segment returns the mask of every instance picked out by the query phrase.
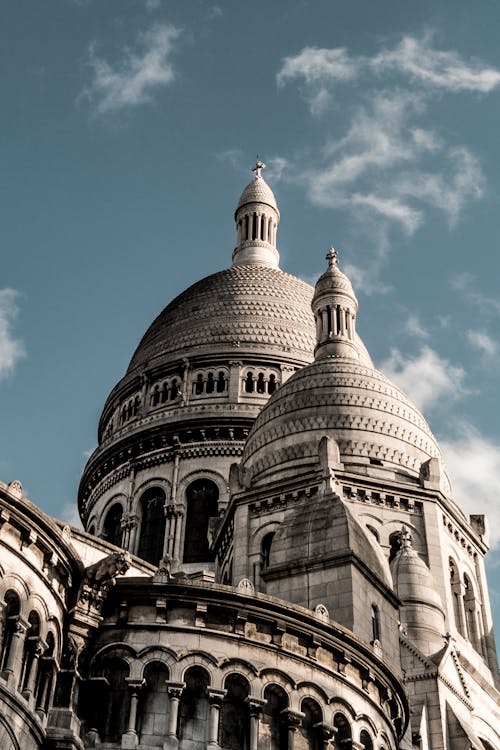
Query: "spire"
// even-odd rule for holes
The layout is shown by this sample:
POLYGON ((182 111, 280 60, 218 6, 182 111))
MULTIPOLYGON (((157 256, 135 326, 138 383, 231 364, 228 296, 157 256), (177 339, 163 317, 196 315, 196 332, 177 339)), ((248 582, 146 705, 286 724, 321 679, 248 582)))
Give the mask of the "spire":
POLYGON ((277 267, 279 262, 279 254, 276 247, 276 234, 280 216, 275 197, 271 189, 262 176, 262 172, 266 166, 257 156, 256 164, 251 170, 254 174, 254 178, 245 188, 239 200, 235 215, 237 235, 237 243, 233 255, 233 265, 259 265, 273 267, 277 267))
POLYGON ((346 275, 339 269, 339 253, 334 247, 330 247, 326 256, 328 267, 316 284, 312 307, 316 322, 317 342, 315 353, 315 358, 340 357, 359 358, 359 348, 355 332, 355 323, 358 304, 351 283, 346 275))

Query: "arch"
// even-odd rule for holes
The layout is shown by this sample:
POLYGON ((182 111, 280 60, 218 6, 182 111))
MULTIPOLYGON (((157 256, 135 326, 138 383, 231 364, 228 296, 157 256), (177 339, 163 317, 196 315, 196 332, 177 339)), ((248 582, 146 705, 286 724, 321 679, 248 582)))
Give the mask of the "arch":
POLYGON ((144 685, 140 695, 139 714, 140 718, 138 730, 141 744, 162 747, 168 728, 168 715, 166 709, 168 705, 167 687, 166 682, 169 678, 169 670, 164 661, 151 660, 145 667, 143 673, 144 685))
POLYGON ((22 660, 18 687, 21 691, 29 689, 32 690, 34 686, 34 681, 37 672, 33 673, 37 665, 36 661, 35 650, 39 643, 40 635, 40 616, 34 608, 28 615, 28 628, 26 632, 24 640, 22 660))
POLYGON ((4 750, 20 750, 20 748, 14 733, 5 720, 1 715, 0 717, 0 747, 4 750))
POLYGON ((270 531, 264 535, 261 541, 261 558, 260 562, 261 566, 261 570, 264 571, 268 568, 271 562, 271 549, 273 540, 275 535, 275 531, 270 531))
POLYGON ((465 637, 464 621, 462 615, 461 588, 460 578, 457 564, 451 555, 448 560, 449 568, 449 573, 450 589, 452 601, 453 615, 456 628, 461 635, 465 637))
POLYGON ((401 540, 401 530, 392 532, 389 536, 389 545, 390 549, 389 554, 389 564, 394 559, 401 548, 402 543, 401 540))
POLYGON ((108 510, 104 519, 102 530, 102 537, 107 541, 119 547, 122 547, 122 529, 121 524, 123 513, 123 506, 121 502, 115 502, 108 510))
POLYGON ((374 748, 373 741, 370 735, 366 729, 362 729, 360 733, 360 743, 364 750, 373 750, 374 748))
POLYGON ((271 667, 264 668, 259 672, 259 676, 262 680, 264 684, 276 683, 285 689, 287 693, 290 693, 296 689, 297 685, 293 679, 285 672, 279 669, 271 667))
POLYGON ((186 519, 183 562, 189 563, 214 562, 214 553, 210 550, 209 531, 210 518, 218 517, 219 486, 210 479, 203 477, 193 481, 186 489, 186 519))
POLYGON ((352 732, 351 725, 345 714, 341 712, 335 712, 333 719, 333 726, 336 730, 335 739, 335 747, 337 748, 346 747, 352 740, 352 732))
POLYGON ((210 676, 207 670, 197 664, 187 669, 184 676, 185 687, 182 693, 179 711, 179 740, 192 741, 206 736, 207 732, 206 728, 209 718, 208 687, 210 683, 210 676))
POLYGON ((93 672, 94 676, 102 679, 94 683, 95 687, 92 691, 88 690, 85 696, 86 700, 84 705, 80 707, 82 713, 98 731, 102 742, 119 742, 126 728, 126 724, 129 713, 130 697, 127 681, 130 671, 129 663, 116 653, 110 653, 105 655, 95 663, 93 672))
POLYGON ((164 508, 166 499, 165 491, 161 487, 153 486, 146 490, 142 495, 139 500, 138 506, 141 518, 138 550, 137 555, 153 565, 158 565, 163 555, 163 550, 166 524, 166 520, 164 508))
POLYGON ((300 708, 303 718, 297 732, 297 740, 294 744, 294 750, 322 750, 323 744, 319 729, 323 719, 323 715, 322 710, 318 702, 311 698, 307 697, 302 700, 300 708))
POLYGON ((220 719, 220 750, 241 750, 248 747, 249 737, 249 713, 247 699, 250 694, 250 684, 244 676, 238 673, 230 673, 225 677, 224 686, 226 693, 222 703, 220 719))
POLYGON ((262 750, 287 750, 288 746, 288 729, 283 712, 289 707, 289 698, 287 693, 281 686, 274 683, 268 683, 265 688, 263 695, 265 702, 260 723, 259 738, 259 745, 262 750))

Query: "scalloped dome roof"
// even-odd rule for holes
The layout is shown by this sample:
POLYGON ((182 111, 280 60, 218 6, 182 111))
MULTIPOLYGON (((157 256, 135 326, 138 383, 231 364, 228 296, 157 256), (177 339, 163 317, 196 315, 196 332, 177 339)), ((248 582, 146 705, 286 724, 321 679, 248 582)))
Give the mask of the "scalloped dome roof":
POLYGON ((211 349, 218 354, 227 349, 237 352, 239 348, 261 351, 280 349, 295 352, 300 360, 306 362, 311 360, 315 342, 315 332, 311 304, 313 289, 309 284, 279 269, 262 266, 234 266, 203 279, 191 286, 166 306, 144 335, 130 362, 128 372, 140 367, 186 356, 192 352, 211 349))
POLYGON ((395 471, 400 475, 418 478, 421 464, 432 456, 440 457, 439 447, 425 419, 402 391, 371 365, 347 357, 332 358, 315 361, 294 374, 271 398, 257 418, 247 440, 242 457, 242 464, 251 482, 257 484, 267 481, 279 473, 299 470, 300 465, 308 466, 318 461, 318 445, 323 434, 333 437, 339 444, 341 461, 351 470, 365 472, 368 464, 375 472, 379 467, 395 471))
POLYGON ((236 211, 242 206, 248 203, 264 203, 271 206, 279 213, 276 199, 273 192, 265 180, 260 176, 256 176, 244 189, 238 202, 236 211))

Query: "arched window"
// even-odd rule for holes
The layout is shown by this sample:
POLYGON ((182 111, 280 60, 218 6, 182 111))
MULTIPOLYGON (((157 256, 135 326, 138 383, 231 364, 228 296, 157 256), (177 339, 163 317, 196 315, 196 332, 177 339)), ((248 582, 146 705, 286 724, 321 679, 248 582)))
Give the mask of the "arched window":
POLYGON ((154 406, 158 405, 158 404, 160 400, 160 390, 158 385, 155 385, 151 394, 150 399, 151 405, 154 406))
POLYGON ((203 379, 203 375, 204 374, 200 373, 197 375, 196 382, 195 380, 193 391, 195 395, 199 395, 203 393, 204 385, 203 379))
POLYGON ((389 563, 393 560, 399 551, 401 547, 401 532, 397 531, 392 533, 389 537, 390 550, 389 557, 389 563))
POLYGON ((170 391, 170 400, 173 401, 176 399, 179 393, 179 387, 177 379, 174 378, 172 381, 170 391))
POLYGON ((350 742, 352 742, 352 733, 350 725, 347 719, 342 713, 339 712, 334 715, 333 725, 336 730, 335 739, 335 748, 343 748, 350 747, 350 742))
POLYGON ((207 733, 206 729, 209 718, 209 706, 207 694, 209 679, 208 673, 202 667, 194 666, 187 670, 184 677, 184 681, 186 686, 182 693, 179 717, 179 740, 190 741, 194 743, 202 737, 206 737, 207 733))
POLYGON ((206 389, 206 393, 213 393, 215 389, 215 385, 214 374, 213 372, 208 372, 207 376, 206 389))
POLYGON ((217 379, 217 385, 216 389, 218 393, 223 393, 226 389, 226 379, 225 374, 223 371, 219 371, 217 379))
POLYGON ((247 750, 249 741, 249 713, 246 699, 249 694, 249 683, 242 675, 232 674, 227 677, 223 687, 227 691, 222 704, 220 723, 220 744, 221 750, 247 750))
POLYGON ((372 638, 372 642, 380 641, 380 612, 378 607, 376 604, 372 604, 371 609, 371 624, 372 638))
POLYGON ((276 377, 274 374, 270 374, 268 384, 268 393, 272 395, 275 391, 277 387, 276 377))
POLYGON ((107 513, 105 519, 103 526, 103 538, 107 541, 118 546, 122 546, 122 532, 121 523, 123 512, 123 506, 119 503, 114 503, 107 513))
POLYGON ((30 690, 30 695, 34 688, 36 676, 37 658, 35 655, 35 649, 39 642, 40 630, 40 619, 38 613, 33 610, 29 613, 28 620, 28 628, 25 635, 23 653, 22 663, 19 681, 19 690, 30 690))
POLYGON ((466 623, 467 636, 476 651, 479 653, 481 652, 481 642, 477 614, 477 609, 476 600, 473 587, 471 581, 467 575, 464 575, 464 607, 466 623))
POLYGON ((245 381, 245 392, 249 393, 253 393, 254 391, 254 381, 253 372, 249 371, 246 376, 245 381))
POLYGON ((302 701, 301 707, 301 711, 304 715, 301 725, 298 730, 298 736, 297 741, 294 745, 294 750, 323 750, 324 743, 320 734, 318 725, 322 723, 322 712, 318 703, 311 698, 307 698, 302 701))
POLYGON ((186 563, 213 562, 213 554, 210 550, 208 535, 210 518, 218 517, 218 499, 219 493, 217 485, 210 480, 202 478, 194 481, 186 490, 187 510, 183 560, 186 563))
POLYGON ((165 403, 168 399, 168 383, 164 382, 162 386, 161 395, 161 403, 165 403))
POLYGON ((104 708, 103 724, 100 734, 103 742, 119 742, 126 729, 129 712, 130 698, 127 682, 129 674, 129 667, 122 659, 110 657, 104 661, 101 675, 107 680, 107 699, 104 708))
POLYGON ((282 712, 288 707, 288 697, 283 688, 274 684, 267 686, 264 692, 264 698, 266 702, 261 719, 259 735, 259 743, 262 748, 266 750, 287 750, 288 746, 288 729, 284 716, 282 712))
POLYGON ((0 668, 2 671, 7 668, 9 660, 9 654, 12 647, 13 636, 19 619, 20 611, 20 601, 16 592, 12 590, 8 590, 5 594, 4 600, 5 604, 3 622, 3 631, 1 661, 0 668))
POLYGON ((274 536, 276 532, 268 532, 263 538, 261 544, 261 570, 265 570, 270 565, 271 549, 274 536))
POLYGON ((168 701, 166 681, 169 677, 169 672, 165 664, 161 662, 152 662, 146 665, 144 672, 145 684, 141 691, 140 720, 139 733, 141 745, 162 747, 167 734, 168 724, 167 713, 168 701))
POLYGON ((373 742, 369 734, 366 730, 362 730, 360 734, 360 742, 364 750, 373 750, 373 742))
POLYGON ((142 496, 139 503, 141 518, 140 537, 138 551, 138 556, 154 565, 158 565, 163 555, 163 548, 164 542, 166 521, 164 509, 166 497, 165 492, 160 488, 154 487, 147 490, 142 496))
POLYGON ((464 626, 461 609, 461 585, 457 566, 455 562, 452 558, 449 558, 449 566, 450 586, 453 606, 453 610, 455 625, 460 634, 465 637, 464 626))
POLYGON ((265 393, 266 389, 266 383, 264 378, 264 374, 263 372, 259 372, 257 379, 256 387, 257 393, 261 394, 265 393))

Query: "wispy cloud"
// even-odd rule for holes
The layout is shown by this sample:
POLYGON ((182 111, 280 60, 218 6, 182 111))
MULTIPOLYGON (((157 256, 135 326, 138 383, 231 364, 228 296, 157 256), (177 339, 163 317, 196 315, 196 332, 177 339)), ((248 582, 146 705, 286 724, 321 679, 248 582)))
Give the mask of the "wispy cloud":
POLYGON ((500 70, 489 66, 480 61, 465 61, 456 51, 436 49, 432 44, 433 34, 425 34, 421 38, 405 35, 396 47, 382 49, 373 56, 351 56, 345 48, 327 48, 305 47, 298 54, 285 58, 276 77, 278 85, 282 86, 291 81, 298 80, 300 88, 314 114, 322 114, 331 100, 333 88, 338 84, 352 81, 363 75, 378 78, 383 75, 395 74, 410 81, 424 89, 444 90, 451 93, 466 92, 488 93, 500 86, 500 70))
POLYGON ((456 425, 455 435, 446 439, 441 439, 440 444, 450 476, 454 498, 465 512, 472 514, 486 513, 489 521, 491 540, 491 545, 498 545, 500 541, 500 505, 498 501, 497 485, 500 474, 500 444, 496 441, 481 435, 474 426, 466 421, 456 425))
POLYGON ((161 0, 146 0, 145 5, 145 7, 148 13, 152 13, 159 9, 161 6, 161 0))
POLYGON ((61 521, 79 529, 83 528, 81 520, 79 515, 77 506, 75 502, 71 502, 65 504, 62 509, 60 515, 61 521))
POLYGON ((488 357, 492 357, 498 353, 498 343, 494 340, 486 333, 482 331, 473 330, 469 330, 465 332, 467 340, 471 347, 488 357))
POLYGON ((453 275, 450 280, 450 284, 452 288, 460 293, 461 297, 466 299, 470 304, 474 305, 482 312, 489 315, 500 315, 500 300, 484 293, 477 288, 477 278, 469 272, 462 272, 453 275))
POLYGON ((14 337, 12 329, 13 323, 17 316, 19 311, 17 302, 19 295, 18 291, 8 288, 0 289, 0 380, 12 374, 18 361, 27 355, 22 341, 14 337))
POLYGON ((422 339, 427 339, 429 335, 428 331, 424 328, 417 314, 411 313, 408 317, 405 323, 404 328, 406 333, 417 338, 422 339))
POLYGON ((464 385, 465 373, 463 368, 451 363, 428 346, 423 346, 419 354, 413 357, 404 355, 397 349, 392 349, 389 357, 380 364, 380 368, 388 378, 396 383, 410 398, 420 410, 425 411, 437 406, 450 404, 468 393, 464 385))
POLYGON ((87 62, 93 74, 92 80, 85 88, 78 99, 87 99, 99 114, 114 112, 150 102, 154 91, 173 82, 175 78, 175 71, 171 59, 175 44, 181 33, 180 29, 171 25, 157 24, 146 31, 139 34, 135 50, 128 48, 124 50, 121 59, 112 64, 97 54, 95 44, 90 46, 87 62))
MULTIPOLYGON (((294 82, 308 103, 312 114, 320 115, 336 104, 335 93, 340 86, 357 85, 363 77, 362 105, 350 112, 350 121, 342 136, 338 135, 339 119, 335 120, 337 129, 320 152, 309 152, 307 164, 289 162, 283 178, 303 186, 310 201, 316 206, 351 212, 356 233, 363 226, 370 241, 370 268, 355 266, 366 291, 386 291, 386 285, 377 278, 388 256, 394 229, 411 237, 424 222, 430 210, 438 211, 452 229, 456 226, 469 204, 482 198, 485 191, 485 178, 479 160, 471 150, 462 145, 449 145, 443 137, 425 124, 432 95, 463 92, 486 94, 500 87, 500 71, 480 61, 466 60, 455 51, 436 49, 432 33, 419 37, 406 35, 396 45, 386 46, 373 55, 351 55, 346 48, 305 47, 298 54, 284 58, 276 77, 279 88, 294 82)), ((344 106, 343 119, 348 110, 344 106)))

